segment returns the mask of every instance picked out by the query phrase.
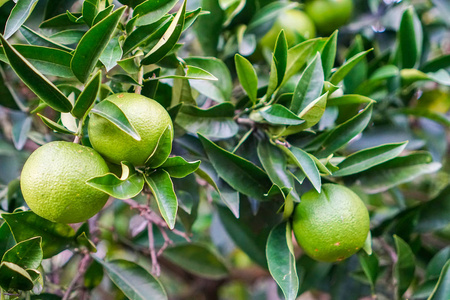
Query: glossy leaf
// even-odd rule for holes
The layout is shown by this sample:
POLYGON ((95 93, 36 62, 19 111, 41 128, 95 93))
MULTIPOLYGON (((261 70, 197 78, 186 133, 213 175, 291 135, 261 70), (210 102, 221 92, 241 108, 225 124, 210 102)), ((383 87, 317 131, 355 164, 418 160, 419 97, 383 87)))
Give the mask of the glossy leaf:
POLYGON ((376 102, 372 99, 361 95, 355 94, 347 94, 349 95, 345 95, 338 97, 329 98, 327 102, 327 106, 340 106, 358 104, 370 104, 376 102))
POLYGON ((144 57, 141 62, 141 64, 146 65, 157 63, 159 61, 167 54, 171 51, 178 41, 181 35, 183 29, 185 18, 186 6, 186 2, 185 0, 175 16, 170 25, 163 35, 156 44, 144 57))
POLYGON ((134 168, 131 164, 124 162, 121 163, 122 169, 122 175, 120 178, 112 173, 107 173, 107 174, 91 178, 85 182, 86 184, 106 193, 115 198, 120 199, 127 199, 132 198, 139 194, 142 190, 144 186, 144 179, 141 174, 136 172, 134 168))
POLYGON ((71 111, 72 105, 65 95, 51 82, 45 77, 34 67, 16 50, 0 35, 0 39, 2 43, 6 55, 12 68, 23 82, 41 99, 54 109, 61 112, 66 112, 71 111))
POLYGON ((115 104, 108 100, 104 100, 92 108, 91 112, 105 118, 106 119, 115 125, 121 130, 131 136, 134 140, 140 141, 141 139, 140 135, 136 131, 132 125, 128 120, 126 116, 119 107, 115 104))
POLYGON ((313 101, 319 97, 322 91, 324 82, 324 75, 322 66, 321 57, 318 52, 315 57, 307 67, 302 74, 298 83, 295 89, 292 101, 290 106, 290 110, 295 113, 298 114, 313 101))
POLYGON ((143 1, 140 5, 136 6, 133 12, 133 17, 139 15, 135 25, 137 26, 141 26, 154 23, 159 20, 174 7, 178 0, 163 0, 159 1, 143 1))
POLYGON ((234 114, 234 106, 230 103, 222 103, 206 109, 201 109, 195 106, 187 105, 183 105, 176 119, 176 123, 189 132, 194 133, 198 132, 208 137, 224 139, 225 138, 229 138, 235 135, 238 131, 238 124, 233 120, 234 114))
POLYGON ((284 30, 281 30, 280 34, 278 35, 273 53, 270 73, 267 93, 266 94, 267 99, 270 99, 272 93, 276 91, 283 81, 286 70, 287 64, 287 52, 288 46, 284 30))
POLYGON ((306 122, 303 120, 283 105, 278 104, 274 104, 261 109, 260 108, 259 112, 264 119, 268 122, 272 124, 279 125, 298 125, 306 122))
POLYGON ((185 75, 167 75, 151 78, 148 79, 151 80, 167 79, 172 78, 185 79, 202 80, 208 80, 217 81, 218 79, 213 75, 209 72, 200 68, 193 66, 186 65, 185 71, 185 75))
POLYGON ((265 172, 251 162, 228 151, 218 146, 206 138, 199 134, 199 137, 208 156, 219 176, 232 187, 236 190, 255 199, 262 200, 268 200, 265 195, 269 190, 272 184, 269 178, 265 172))
POLYGON ((33 10, 39 0, 22 0, 16 2, 16 4, 12 10, 8 19, 6 23, 4 34, 5 39, 9 39, 21 26, 27 19, 33 10))
POLYGON ((195 161, 191 162, 188 162, 183 158, 179 156, 174 156, 176 157, 170 157, 159 167, 165 170, 171 177, 176 178, 182 178, 196 171, 201 163, 200 160, 195 161))
POLYGON ((154 196, 158 205, 161 214, 170 229, 174 229, 178 207, 177 198, 175 194, 173 184, 170 178, 169 173, 162 169, 159 169, 144 177, 154 196))
POLYGON ((444 300, 449 298, 450 294, 450 261, 449 259, 442 269, 439 279, 432 293, 428 299, 429 300, 444 300))
POLYGON ((40 217, 31 211, 22 211, 14 213, 6 214, 1 215, 10 227, 16 241, 19 242, 38 236, 42 236, 42 243, 43 257, 48 258, 68 248, 73 244, 73 240, 75 236, 75 232, 68 224, 56 223, 52 222, 40 217))
POLYGON ((123 14, 126 7, 123 6, 101 21, 89 29, 80 41, 73 55, 71 66, 73 72, 77 79, 79 79, 83 84, 88 79, 90 74, 96 65, 99 58, 111 39, 118 23, 123 14))
POLYGON ((10 83, 7 79, 3 70, 1 66, 0 67, 0 105, 9 108, 16 110, 20 110, 24 111, 25 107, 19 99, 15 93, 10 83))
POLYGON ((24 269, 37 269, 40 265, 43 258, 43 252, 41 247, 42 237, 34 237, 18 243, 13 247, 6 252, 3 257, 1 261, 13 263, 19 266, 24 269))
POLYGON ((403 14, 401 19, 400 26, 397 36, 398 46, 398 55, 400 60, 400 64, 401 68, 414 68, 419 62, 422 50, 422 44, 423 36, 421 24, 419 19, 415 12, 412 6, 406 9, 403 14))
POLYGON ((235 63, 237 75, 242 87, 246 92, 252 102, 252 103, 256 103, 257 99, 258 81, 257 75, 255 70, 252 65, 247 59, 237 53, 235 56, 235 63))
POLYGON ((74 50, 66 46, 60 44, 31 29, 24 25, 22 25, 21 29, 20 27, 20 32, 31 45, 40 46, 51 48, 54 48, 62 50, 69 52, 74 50))
POLYGON ((335 85, 339 84, 352 69, 365 58, 368 53, 374 49, 369 49, 369 50, 359 53, 350 58, 348 61, 336 70, 336 72, 332 74, 331 79, 330 77, 330 82, 335 85))
POLYGON ((32 123, 32 118, 30 117, 25 117, 20 120, 18 120, 13 123, 12 132, 12 137, 14 145, 17 150, 22 150, 25 145, 25 144, 28 139, 28 135, 30 131, 32 123))
POLYGON ((327 40, 323 48, 321 56, 322 63, 324 74, 324 78, 327 79, 331 73, 332 68, 333 68, 336 57, 337 43, 338 30, 337 30, 333 32, 333 33, 327 40))
POLYGON ((401 299, 403 295, 406 291, 412 282, 414 278, 415 264, 415 260, 414 255, 409 245, 403 240, 399 236, 394 235, 396 250, 398 259, 394 266, 394 275, 397 281, 396 288, 396 298, 401 299))
POLYGON ((365 251, 361 251, 359 252, 358 253, 358 258, 361 266, 371 286, 373 293, 375 290, 375 286, 379 273, 379 261, 375 254, 368 255, 365 251))
POLYGON ((375 166, 394 158, 400 154, 405 148, 408 142, 401 143, 387 144, 366 149, 354 153, 338 164, 339 170, 333 173, 334 176, 345 176, 361 172, 375 166))
POLYGON ((167 300, 168 298, 165 290, 159 280, 152 275, 145 269, 139 265, 133 262, 124 260, 115 260, 106 262, 98 258, 94 257, 97 262, 101 264, 109 277, 114 283, 124 294, 128 298, 132 300, 147 300, 150 294, 153 300, 167 300))
POLYGON ((226 277, 228 274, 228 270, 222 258, 208 248, 204 245, 199 243, 192 243, 188 244, 182 244, 167 248, 163 254, 164 257, 173 263, 179 266, 185 270, 201 277, 212 279, 220 279, 226 277))
MULTIPOLYGON (((73 21, 72 20, 67 13, 67 12, 60 14, 44 20, 39 26, 41 28, 50 28, 55 29, 71 27, 76 26, 80 26, 84 25, 84 23, 80 21, 79 22, 73 21)), ((81 13, 73 13, 71 14, 75 16, 75 20, 81 17, 81 13)), ((67 4, 70 1, 66 1, 67 4)))
POLYGON ((239 192, 235 190, 224 181, 222 179, 218 178, 217 183, 217 189, 216 189, 222 201, 230 210, 236 218, 240 218, 240 196, 239 192))
POLYGON ((75 102, 74 106, 72 110, 72 115, 82 120, 86 114, 89 110, 95 101, 100 90, 102 75, 101 71, 98 71, 87 83, 82 93, 78 97, 75 102))
POLYGON ((110 40, 106 47, 103 51, 99 58, 99 59, 103 64, 105 67, 107 72, 109 72, 112 68, 116 66, 118 61, 121 59, 122 55, 122 50, 121 46, 117 37, 115 37, 110 40))
POLYGON ((198 2, 200 3, 203 10, 211 12, 209 13, 211 14, 203 16, 197 20, 193 28, 199 42, 203 51, 204 55, 209 56, 217 56, 217 49, 220 38, 220 34, 217 32, 221 32, 225 15, 221 5, 220 1, 216 0, 203 0, 198 2))
POLYGON ((0 265, 0 287, 7 291, 22 290, 27 291, 32 289, 34 284, 32 279, 26 270, 15 264, 8 262, 2 262, 0 265))
POLYGON ((95 16, 97 15, 99 6, 99 0, 86 0, 85 2, 84 0, 82 7, 82 11, 83 19, 89 27, 92 27, 94 22, 95 16))
POLYGON ((322 144, 322 150, 317 153, 317 157, 320 158, 326 157, 333 153, 342 147, 346 145, 349 141, 355 137, 366 128, 370 120, 372 112, 372 105, 369 104, 366 108, 357 115, 336 127, 331 131, 325 139, 322 144))
POLYGON ((75 135, 75 132, 73 132, 62 125, 61 125, 42 115, 38 113, 37 115, 40 117, 44 124, 50 128, 51 129, 57 132, 67 134, 75 135))
MULTIPOLYGON (((3 257, 4 253, 14 246, 16 243, 8 225, 5 221, 0 226, 0 257, 3 257)), ((1 258, 0 261, 1 263, 1 258)))
POLYGON ((99 22, 105 18, 110 15, 114 8, 114 5, 112 4, 108 6, 103 10, 97 13, 93 22, 93 25, 97 24, 99 22))
POLYGON ((266 251, 267 260, 270 273, 277 283, 283 292, 286 300, 295 300, 297 296, 299 285, 296 267, 296 261, 293 249, 291 227, 289 223, 283 222, 272 229, 267 240, 266 251))

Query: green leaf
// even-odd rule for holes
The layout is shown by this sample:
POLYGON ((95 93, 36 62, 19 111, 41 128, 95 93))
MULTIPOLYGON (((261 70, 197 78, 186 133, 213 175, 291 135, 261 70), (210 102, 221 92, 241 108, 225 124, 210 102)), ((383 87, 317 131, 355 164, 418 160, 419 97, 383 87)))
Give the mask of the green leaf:
MULTIPOLYGON (((369 69, 367 58, 364 58, 361 62, 350 71, 345 77, 343 83, 344 83, 345 91, 348 95, 354 93, 357 89, 363 82, 367 80, 369 69)), ((357 35, 354 40, 347 52, 346 57, 347 60, 353 56, 361 52, 365 49, 363 40, 361 36, 357 35)))
POLYGON ((166 161, 159 167, 163 169, 172 177, 175 178, 182 178, 196 171, 200 165, 201 161, 199 160, 192 162, 188 162, 183 158, 179 156, 174 156, 176 157, 168 157, 166 161))
POLYGON ((4 253, 14 246, 16 244, 14 240, 14 238, 7 223, 3 222, 4 223, 0 225, 0 257, 3 257, 4 253))
POLYGON ((210 279, 220 279, 228 276, 228 270, 222 258, 212 251, 205 245, 198 243, 192 243, 188 244, 182 244, 167 248, 163 253, 164 258, 179 266, 185 270, 198 276, 210 279))
POLYGON ((231 187, 224 181, 222 179, 218 178, 218 185, 216 189, 220 198, 224 204, 228 207, 235 217, 235 218, 239 218, 240 214, 240 196, 239 192, 235 190, 231 187))
POLYGON ((279 147, 303 172, 306 176, 311 182, 315 189, 320 193, 321 189, 321 179, 319 171, 314 161, 309 154, 301 149, 296 147, 286 148, 285 146, 279 145, 279 147))
POLYGON ((105 18, 110 15, 114 8, 114 4, 111 4, 103 10, 97 13, 93 22, 93 25, 97 24, 99 22, 105 18))
POLYGON ((419 117, 423 117, 437 122, 440 123, 445 126, 450 127, 450 119, 444 114, 432 111, 427 109, 421 108, 401 108, 403 109, 398 109, 392 112, 395 114, 398 113, 408 115, 419 117))
POLYGON ((338 97, 329 98, 327 102, 327 106, 329 107, 334 106, 340 106, 358 104, 370 104, 376 102, 370 98, 361 95, 355 94, 348 94, 350 95, 345 95, 338 97))
POLYGON ((110 15, 89 29, 80 41, 74 53, 71 63, 71 67, 75 77, 83 83, 88 79, 99 58, 111 39, 118 23, 123 14, 126 7, 124 6, 118 9, 110 15))
POLYGON ((39 0, 22 0, 16 2, 16 4, 12 10, 8 19, 6 23, 4 34, 5 39, 9 39, 22 25, 27 19, 33 10, 39 0))
POLYGON ((42 100, 55 110, 62 112, 70 112, 72 105, 65 95, 51 82, 45 77, 34 67, 16 50, 0 35, 0 38, 6 55, 12 68, 23 82, 42 100))
POLYGON ((218 79, 213 75, 207 71, 197 67, 193 66, 186 65, 185 68, 185 75, 176 75, 178 74, 171 75, 167 75, 156 77, 152 77, 147 80, 171 79, 169 78, 187 79, 202 80, 206 80, 217 81, 218 79))
POLYGON ((77 235, 76 239, 78 247, 83 247, 87 249, 89 252, 96 253, 97 251, 97 249, 94 243, 87 237, 86 232, 83 232, 79 235, 77 235))
POLYGON ((204 95, 218 102, 229 102, 232 97, 232 92, 233 86, 230 72, 224 62, 219 59, 212 57, 190 57, 185 59, 186 64, 200 68, 210 73, 215 76, 219 80, 213 81, 189 80, 190 85, 199 92, 204 95))
POLYGON ((15 264, 8 262, 2 262, 0 265, 0 287, 7 291, 13 291, 20 290, 27 291, 32 289, 34 285, 32 279, 26 270, 15 264))
POLYGON ((237 53, 235 56, 235 62, 236 70, 238 77, 240 83, 241 83, 242 87, 245 91, 252 102, 256 104, 257 100, 258 80, 256 72, 251 63, 247 59, 237 53))
POLYGON ((287 64, 287 52, 288 46, 284 30, 281 30, 280 34, 278 35, 273 53, 269 80, 267 93, 266 94, 267 99, 269 99, 274 91, 276 91, 283 81, 286 70, 287 64))
POLYGON ((217 49, 220 38, 220 34, 217 34, 222 31, 222 29, 224 18, 224 12, 220 5, 222 1, 216 0, 203 0, 198 2, 203 10, 211 12, 209 13, 211 14, 203 16, 197 20, 193 28, 199 42, 203 51, 204 55, 211 56, 217 56, 217 49))
POLYGON ((79 119, 83 119, 84 117, 89 111, 91 107, 95 101, 100 90, 102 75, 100 69, 87 83, 82 93, 78 97, 75 102, 74 106, 72 110, 71 114, 79 119))
POLYGON ((168 300, 167 294, 159 280, 153 276, 145 269, 139 265, 133 262, 124 260, 115 260, 106 262, 94 256, 95 260, 102 265, 109 277, 114 283, 124 294, 128 298, 132 300, 147 300, 150 294, 153 300, 168 300))
POLYGON ((321 57, 318 52, 314 58, 302 74, 298 83, 295 89, 292 101, 290 106, 290 110, 296 114, 298 114, 312 102, 319 97, 322 91, 324 82, 324 75, 322 66, 321 57))
POLYGON ((72 52, 70 51, 74 50, 66 46, 59 44, 44 36, 36 32, 24 25, 20 28, 21 35, 22 34, 25 38, 29 44, 33 45, 59 49, 68 52, 72 52))
POLYGON ((174 7, 178 0, 161 0, 159 1, 143 1, 140 5, 136 6, 133 12, 133 17, 139 16, 135 24, 137 26, 141 26, 154 23, 161 19, 167 13, 174 7))
POLYGON ((283 105, 277 104, 272 104, 274 105, 267 106, 259 110, 259 112, 264 119, 268 122, 272 124, 279 125, 298 125, 306 122, 303 120, 283 105))
POLYGON ((2 262, 8 262, 13 263, 25 269, 37 269, 40 265, 43 258, 43 252, 41 247, 42 239, 41 237, 35 237, 18 243, 13 247, 6 252, 2 258, 2 262))
MULTIPOLYGON (((52 76, 56 76, 69 78, 74 76, 70 67, 70 62, 72 58, 71 54, 65 51, 58 49, 50 48, 41 46, 27 45, 14 45, 13 47, 26 59, 40 72, 45 75, 52 76)), ((3 49, 0 49, 0 60, 8 63, 6 56, 3 49)))
POLYGON ((86 0, 85 2, 84 0, 82 7, 82 11, 83 19, 88 26, 91 27, 93 26, 94 20, 98 12, 99 0, 86 0))
POLYGON ((293 249, 291 227, 288 222, 283 222, 272 229, 267 240, 266 253, 268 265, 270 273, 281 289, 282 290, 286 300, 295 300, 297 296, 299 284, 296 267, 296 261, 293 249))
POLYGON ((402 299, 403 294, 404 294, 412 282, 414 278, 415 264, 415 260, 414 255, 409 245, 402 239, 398 236, 394 235, 396 250, 398 259, 394 266, 394 275, 397 281, 396 288, 396 299, 402 299))
POLYGON ((122 169, 122 174, 120 178, 112 173, 107 173, 107 174, 91 178, 85 182, 86 184, 106 193, 115 198, 120 199, 127 199, 132 198, 139 194, 142 190, 144 186, 144 179, 141 174, 136 172, 134 168, 131 164, 124 162, 121 163, 122 169))
POLYGON ((10 227, 16 241, 19 242, 24 241, 37 236, 42 236, 42 242, 43 258, 48 258, 70 247, 73 243, 75 235, 75 231, 67 224, 57 223, 52 222, 40 217, 31 211, 22 211, 8 214, 2 214, 2 218, 7 222, 10 227))
POLYGON ((106 119, 115 125, 121 130, 131 136, 134 140, 140 141, 141 139, 140 135, 136 131, 132 125, 129 121, 126 116, 118 106, 109 100, 105 100, 94 106, 91 110, 91 112, 105 118, 106 119))
POLYGON ((145 163, 146 166, 153 168, 157 168, 163 164, 167 159, 171 152, 172 148, 173 133, 170 125, 168 125, 163 132, 159 138, 156 146, 154 152, 150 156, 145 163))
MULTIPOLYGON (((84 25, 84 22, 76 22, 72 21, 72 20, 67 13, 67 12, 60 14, 47 19, 40 24, 39 26, 40 28, 59 29, 64 29, 69 27, 82 26, 84 25)), ((81 18, 81 13, 72 13, 75 17, 77 20, 80 16, 81 18)), ((69 1, 64 2, 69 4, 69 1)), ((56 0, 54 1, 58 1, 60 0, 56 0)))
POLYGON ((25 144, 28 139, 28 134, 30 131, 32 123, 32 119, 30 116, 26 117, 24 115, 24 117, 18 120, 17 120, 13 123, 12 132, 12 137, 14 145, 17 150, 22 150, 25 145, 25 144))
POLYGON ((408 182, 422 175, 435 172, 441 168, 441 164, 437 162, 432 162, 432 158, 429 153, 418 152, 402 157, 398 157, 358 174, 357 179, 363 190, 367 193, 373 194, 385 191, 393 187, 403 183, 408 182))
POLYGON ((399 155, 405 148, 408 142, 388 144, 382 145, 362 150, 354 153, 338 164, 339 170, 333 173, 333 176, 345 176, 361 172, 363 171, 392 159, 399 155))
POLYGON ((181 35, 183 28, 185 19, 186 5, 186 1, 183 1, 183 4, 178 11, 170 25, 161 38, 156 44, 144 57, 141 62, 142 65, 147 65, 156 63, 159 61, 167 54, 171 51, 178 41, 181 35))
POLYGON ((420 206, 420 210, 419 219, 416 226, 415 231, 421 233, 431 232, 441 230, 445 228, 450 222, 450 214, 448 214, 450 207, 450 187, 446 187, 440 194, 430 201, 424 203, 420 206))
POLYGON ((444 267, 446 263, 450 258, 450 246, 447 246, 439 251, 438 253, 434 255, 432 259, 428 262, 428 264, 426 268, 426 276, 425 274, 426 279, 430 279, 439 278, 443 267, 444 267))
POLYGON ((402 68, 412 68, 416 67, 420 60, 422 49, 423 32, 422 31, 421 23, 413 7, 409 6, 404 12, 402 16, 399 29, 397 34, 398 52, 397 54, 399 58, 399 66, 402 68))
POLYGON ((168 172, 162 169, 158 169, 152 173, 144 176, 145 180, 150 188, 154 197, 155 197, 157 203, 161 214, 170 229, 173 229, 175 225, 178 206, 177 198, 175 194, 173 184, 171 180, 168 172))
POLYGON ((449 259, 442 269, 441 274, 437 283, 432 293, 428 299, 429 300, 444 300, 449 298, 450 294, 450 261, 449 259))
POLYGON ((376 281, 378 277, 380 269, 379 268, 379 261, 375 254, 369 255, 364 251, 359 251, 358 254, 358 258, 361 266, 370 284, 371 288, 373 292, 375 291, 375 287, 376 281))
POLYGON ((337 69, 335 73, 331 76, 330 81, 331 83, 335 85, 339 84, 354 67, 364 59, 367 54, 373 50, 374 49, 369 49, 369 50, 359 53, 350 58, 346 63, 337 69))
POLYGON ((207 109, 201 109, 195 106, 187 105, 183 105, 176 119, 176 123, 188 132, 194 133, 198 132, 208 137, 223 139, 232 137, 236 135, 239 128, 237 124, 233 119, 234 115, 234 107, 231 103, 227 102, 225 103, 221 103, 207 109))
POLYGON ((247 160, 221 148, 206 138, 199 134, 199 137, 208 156, 219 176, 232 187, 236 190, 255 199, 262 200, 268 200, 265 195, 269 190, 272 184, 266 173, 254 164, 247 160))
POLYGON ((338 150, 342 147, 346 145, 349 141, 355 137, 364 130, 369 123, 371 118, 372 110, 372 106, 370 103, 365 109, 352 118, 334 128, 326 137, 322 144, 322 150, 318 152, 316 156, 320 158, 326 157, 338 150))
POLYGON ((107 72, 109 72, 112 68, 116 66, 118 61, 121 59, 122 55, 122 50, 121 46, 119 42, 119 38, 115 37, 110 40, 106 47, 103 51, 99 58, 99 59, 103 64, 105 67, 107 72))
POLYGON ((77 133, 73 132, 62 125, 61 125, 42 115, 38 113, 37 115, 40 117, 44 124, 50 128, 51 129, 57 132, 67 134, 74 135, 77 133))
POLYGON ((332 35, 328 38, 323 48, 321 57, 324 74, 324 78, 327 79, 331 73, 332 68, 333 68, 336 56, 338 30, 335 30, 332 35))
POLYGON ((9 81, 6 77, 1 66, 0 67, 0 105, 9 108, 16 110, 20 110, 25 111, 26 109, 15 93, 9 81))

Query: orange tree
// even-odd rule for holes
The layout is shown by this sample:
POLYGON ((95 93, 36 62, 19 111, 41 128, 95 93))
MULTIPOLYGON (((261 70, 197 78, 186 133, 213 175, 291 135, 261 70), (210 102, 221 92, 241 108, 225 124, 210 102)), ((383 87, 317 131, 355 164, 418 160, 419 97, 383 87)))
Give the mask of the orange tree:
POLYGON ((450 263, 448 146, 450 66, 448 43, 450 7, 446 1, 355 1, 352 20, 327 37, 306 37, 296 33, 292 46, 282 27, 276 36, 272 50, 257 45, 286 10, 301 10, 315 1, 299 2, 260 0, 160 0, 83 0, 5 0, 0 2, 0 287, 1 299, 306 299, 327 297, 334 299, 450 299, 450 263))

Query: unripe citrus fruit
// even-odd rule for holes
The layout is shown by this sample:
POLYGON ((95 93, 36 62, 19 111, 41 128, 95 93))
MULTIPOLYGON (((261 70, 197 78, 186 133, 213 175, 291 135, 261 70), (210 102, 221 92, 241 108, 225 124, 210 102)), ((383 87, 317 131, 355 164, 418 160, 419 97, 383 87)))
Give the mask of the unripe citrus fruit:
POLYGON ((105 204, 109 196, 85 183, 90 178, 106 174, 108 170, 106 162, 94 149, 77 144, 61 141, 56 141, 44 145, 32 153, 23 167, 20 180, 23 196, 30 209, 43 218, 56 222, 67 223, 76 223, 85 221, 97 213, 105 204))
POLYGON ((336 29, 346 24, 349 20, 352 14, 354 5, 353 4, 353 0, 310 0, 306 2, 304 9, 306 13, 307 13, 314 23, 318 31, 323 33, 328 34, 332 32, 336 29))
POLYGON ((173 126, 171 118, 165 108, 155 101, 139 94, 129 93, 119 93, 107 97, 104 101, 109 101, 117 105, 122 111, 141 138, 139 141, 135 139, 123 131, 118 127, 103 117, 95 114, 92 115, 88 126, 88 132, 90 141, 94 149, 111 162, 118 164, 122 161, 127 161, 131 163, 135 166, 143 166, 147 160, 152 154, 158 144, 159 138, 168 126, 170 126, 171 134, 170 139, 173 140, 173 126))
POLYGON ((314 190, 309 191, 301 197, 301 201, 295 208, 293 219, 293 228, 294 234, 299 244, 308 255, 313 258, 320 261, 331 262, 340 261, 347 258, 355 253, 363 246, 369 231, 370 221, 368 212, 362 200, 352 191, 344 186, 333 184, 323 184, 321 194, 314 190))
POLYGON ((299 35, 306 39, 315 38, 315 28, 314 24, 310 18, 303 11, 292 9, 280 13, 271 29, 261 38, 260 43, 263 46, 268 48, 272 50, 274 47, 278 36, 281 30, 284 29, 289 48, 301 41, 301 39, 299 39, 299 35))

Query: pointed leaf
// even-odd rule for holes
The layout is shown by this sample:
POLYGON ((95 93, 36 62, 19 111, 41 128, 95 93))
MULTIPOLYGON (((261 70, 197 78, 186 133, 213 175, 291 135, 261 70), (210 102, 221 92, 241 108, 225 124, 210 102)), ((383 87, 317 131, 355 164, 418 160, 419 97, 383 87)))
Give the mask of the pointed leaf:
POLYGON ((359 53, 350 58, 345 64, 338 68, 336 72, 331 76, 330 81, 331 83, 335 85, 339 84, 352 69, 360 62, 364 59, 367 54, 373 50, 374 49, 369 49, 369 50, 359 53))
POLYGON ((287 50, 288 46, 284 30, 281 30, 280 34, 278 35, 273 54, 272 58, 270 74, 267 93, 266 92, 266 97, 268 100, 281 84, 283 80, 286 71, 287 63, 287 50))
POLYGON ((328 79, 329 76, 334 65, 335 60, 336 58, 337 38, 338 34, 338 30, 337 30, 333 32, 333 33, 327 40, 323 48, 321 57, 323 69, 324 71, 324 79, 328 79))
POLYGON ((283 222, 272 229, 267 240, 266 251, 267 260, 270 273, 282 290, 286 300, 295 300, 298 292, 299 284, 296 267, 296 261, 293 250, 291 228, 290 224, 286 222, 283 222))
POLYGON ((185 71, 185 75, 167 75, 156 77, 152 77, 147 80, 151 80, 167 79, 171 78, 185 79, 202 80, 206 80, 217 81, 218 79, 213 75, 209 72, 200 68, 193 66, 186 65, 185 71))
POLYGON ((304 123, 305 121, 299 117, 283 105, 278 104, 274 104, 263 108, 258 111, 264 119, 268 122, 272 124, 279 125, 298 125, 304 123))
POLYGON ((376 102, 372 99, 361 95, 353 94, 348 94, 350 95, 345 95, 338 97, 329 98, 327 102, 327 106, 339 106, 343 105, 362 104, 368 104, 376 102))
POLYGON ((176 178, 182 178, 196 171, 198 168, 201 162, 199 160, 192 162, 188 162, 183 158, 179 156, 174 156, 176 157, 170 157, 159 167, 165 170, 171 177, 176 178))
POLYGON ((412 282, 414 278, 415 264, 415 260, 414 255, 409 245, 403 240, 399 236, 394 235, 396 250, 398 259, 394 266, 394 275, 397 281, 396 288, 396 293, 397 299, 402 299, 403 294, 404 294, 412 282))
POLYGON ((398 50, 398 54, 400 59, 399 63, 400 63, 399 67, 404 68, 415 68, 420 60, 422 49, 423 36, 422 27, 421 23, 413 7, 409 6, 404 12, 402 16, 399 29, 397 34, 398 50))
POLYGON ((376 281, 378 277, 379 273, 379 263, 378 259, 375 254, 369 255, 365 252, 363 251, 359 251, 358 254, 358 258, 361 266, 367 278, 368 279, 372 289, 373 292, 374 290, 376 281))
POLYGON ((429 300, 445 300, 449 298, 450 296, 450 261, 449 259, 442 269, 439 279, 432 293, 428 299, 429 300))
POLYGON ((8 19, 6 23, 4 34, 5 39, 9 39, 21 26, 27 19, 33 10, 36 5, 38 0, 21 0, 16 2, 16 4, 12 10, 8 19))
POLYGON ((8 262, 13 263, 25 269, 37 269, 40 265, 43 258, 43 252, 41 247, 42 237, 34 237, 18 243, 13 247, 6 252, 2 258, 2 262, 8 262))
POLYGON ((86 114, 89 110, 95 101, 101 85, 102 74, 99 70, 87 83, 82 93, 78 97, 71 112, 73 116, 77 117, 79 119, 83 119, 86 114))
POLYGON ((171 152, 172 148, 173 133, 172 129, 170 125, 168 125, 159 138, 156 146, 154 152, 150 156, 144 164, 152 168, 156 168, 162 165, 167 159, 171 152))
POLYGON ((62 50, 69 52, 70 52, 74 49, 72 49, 66 46, 60 44, 31 29, 24 25, 22 25, 20 29, 20 32, 31 45, 41 46, 50 48, 54 48, 62 50))
POLYGON ((0 38, 6 55, 12 68, 23 82, 41 99, 54 109, 61 112, 70 112, 72 105, 65 95, 51 82, 45 77, 34 67, 16 50, 0 35, 0 38))
POLYGON ((235 190, 230 186, 223 180, 219 178, 218 181, 218 189, 216 189, 221 199, 230 210, 236 218, 239 218, 240 214, 240 196, 239 192, 235 190))
POLYGON ((174 7, 178 0, 161 0, 159 1, 143 1, 140 5, 136 6, 133 12, 133 17, 138 16, 135 26, 141 26, 154 23, 159 20, 174 7))
POLYGON ((235 62, 237 75, 242 87, 245 91, 253 103, 256 103, 257 99, 258 81, 257 75, 255 70, 252 65, 247 59, 237 53, 235 56, 235 62))
POLYGON ((94 68, 100 56, 110 41, 118 23, 124 12, 127 6, 122 6, 110 15, 89 29, 80 41, 74 53, 71 63, 71 67, 74 74, 82 83, 86 82, 90 74, 94 68))
POLYGON ((67 134, 75 135, 76 133, 71 131, 62 125, 61 125, 42 115, 38 113, 37 115, 40 117, 44 124, 48 126, 51 129, 57 132, 67 134))
POLYGON ((115 125, 121 130, 131 136, 131 137, 136 140, 140 142, 141 138, 120 108, 115 104, 108 100, 104 100, 91 109, 91 112, 105 118, 106 119, 115 125))
POLYGON ((122 54, 123 54, 121 46, 119 42, 119 38, 115 37, 110 40, 106 47, 103 51, 99 58, 99 59, 103 64, 105 67, 107 72, 109 72, 112 68, 116 66, 118 61, 122 58, 122 54))
POLYGON ((173 229, 175 225, 178 206, 177 198, 175 194, 173 184, 170 178, 169 173, 162 169, 159 169, 149 175, 145 175, 145 180, 150 188, 154 197, 155 197, 157 203, 161 214, 170 229, 173 229))
MULTIPOLYGON (((0 287, 6 291, 22 290, 25 291, 31 290, 34 286, 33 281, 29 274, 24 269, 17 265, 9 262, 2 262, 0 265, 0 287)), ((2 295, 3 297, 3 291, 1 291, 2 295)))

